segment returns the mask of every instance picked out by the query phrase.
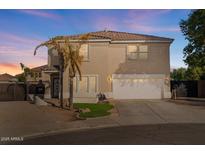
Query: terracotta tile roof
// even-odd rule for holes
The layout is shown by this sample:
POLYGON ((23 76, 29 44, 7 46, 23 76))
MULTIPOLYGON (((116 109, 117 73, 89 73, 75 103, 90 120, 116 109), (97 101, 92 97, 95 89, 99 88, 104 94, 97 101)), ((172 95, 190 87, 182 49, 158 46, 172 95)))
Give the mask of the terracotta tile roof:
MULTIPOLYGON (((138 40, 154 40, 167 41, 171 41, 169 42, 173 41, 173 39, 164 37, 155 36, 151 35, 139 34, 125 32, 111 31, 98 31, 96 32, 92 32, 88 33, 90 34, 90 39, 110 39, 112 41, 121 41, 138 40)), ((65 36, 63 37, 67 37, 71 39, 77 39, 81 36, 86 34, 79 34, 77 35, 71 35, 65 36)))
MULTIPOLYGON (((48 65, 43 65, 41 66, 35 67, 31 69, 33 72, 39 72, 40 74, 40 72, 48 69, 48 65)), ((14 75, 17 77, 22 75, 24 73, 19 73, 21 74, 14 75)))
POLYGON ((15 78, 15 77, 9 74, 5 73, 6 74, 1 74, 0 77, 0 81, 9 81, 15 78))
POLYGON ((47 72, 52 71, 58 71, 54 68, 49 68, 48 65, 45 65, 37 67, 30 69, 34 72, 39 72, 39 73, 43 71, 49 71, 47 72))
POLYGON ((40 72, 44 70, 48 69, 48 65, 43 65, 41 66, 35 67, 31 69, 32 71, 36 72, 40 72))

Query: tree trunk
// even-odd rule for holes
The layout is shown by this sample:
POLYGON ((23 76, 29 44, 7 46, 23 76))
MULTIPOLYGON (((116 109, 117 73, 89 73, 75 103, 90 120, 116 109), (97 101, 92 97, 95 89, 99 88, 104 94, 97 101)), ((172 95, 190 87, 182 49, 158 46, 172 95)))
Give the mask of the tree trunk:
POLYGON ((15 82, 13 91, 14 97, 15 102, 16 100, 16 89, 17 83, 15 82))
POLYGON ((63 62, 62 55, 59 60, 61 60, 59 62, 60 66, 59 71, 59 83, 60 97, 60 105, 62 109, 63 107, 63 62))
POLYGON ((70 92, 69 97, 69 108, 72 109, 73 109, 73 78, 71 77, 68 79, 70 80, 69 83, 69 94, 70 92))
POLYGON ((29 91, 28 84, 27 80, 25 80, 25 100, 28 101, 28 95, 29 91))

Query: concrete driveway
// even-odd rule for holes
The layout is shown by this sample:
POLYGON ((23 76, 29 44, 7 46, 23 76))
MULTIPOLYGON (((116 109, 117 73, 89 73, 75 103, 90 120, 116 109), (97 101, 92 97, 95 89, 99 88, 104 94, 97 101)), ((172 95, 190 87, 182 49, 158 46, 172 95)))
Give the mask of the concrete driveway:
POLYGON ((34 134, 37 132, 46 132, 55 129, 64 128, 66 124, 70 122, 75 120, 75 118, 72 112, 58 108, 50 106, 38 106, 25 101, 14 101, 12 102, 0 102, 0 137, 13 136, 18 136, 34 134))
POLYGON ((164 100, 147 100, 137 101, 123 100, 119 100, 117 101, 116 102, 116 107, 119 113, 119 118, 115 117, 116 118, 112 118, 117 121, 121 124, 123 125, 138 124, 142 124, 173 123, 205 123, 205 107, 203 106, 195 106, 179 104, 172 103, 164 100))

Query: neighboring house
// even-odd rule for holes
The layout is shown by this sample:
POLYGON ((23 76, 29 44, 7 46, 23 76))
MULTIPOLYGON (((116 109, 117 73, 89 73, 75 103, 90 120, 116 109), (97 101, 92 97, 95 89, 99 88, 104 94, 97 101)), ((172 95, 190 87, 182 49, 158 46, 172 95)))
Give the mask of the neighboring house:
POLYGON ((44 80, 46 79, 42 76, 43 72, 44 71, 48 69, 48 65, 45 65, 41 66, 35 67, 31 69, 31 73, 29 75, 28 73, 27 79, 28 81, 33 82, 38 82, 40 80, 44 80))
POLYGON ((0 74, 0 101, 23 101, 25 97, 25 95, 24 84, 18 82, 18 79, 16 77, 6 73, 4 74, 0 74))
MULTIPOLYGON (((97 96, 95 95, 100 92, 105 93, 107 97, 117 99, 155 99, 170 98, 170 57, 169 55, 170 45, 173 41, 173 39, 155 36, 113 31, 99 31, 97 32, 91 32, 90 37, 87 44, 84 44, 81 48, 81 54, 85 57, 81 67, 82 73, 82 81, 79 81, 79 77, 77 76, 74 81, 74 97, 84 97, 88 98, 97 96)), ((50 98, 59 98, 58 72, 54 66, 58 65, 58 54, 55 50, 48 49, 48 66, 47 70, 44 70, 42 74, 42 79, 50 81, 51 85, 46 94, 45 97, 50 98)), ((65 70, 64 75, 64 97, 68 99, 69 95, 68 70, 65 70)), ((73 41, 73 43, 77 43, 80 35, 63 36, 67 37, 73 41)))
POLYGON ((0 74, 0 83, 6 83, 14 81, 17 81, 17 79, 13 76, 9 74, 5 73, 4 74, 0 74))

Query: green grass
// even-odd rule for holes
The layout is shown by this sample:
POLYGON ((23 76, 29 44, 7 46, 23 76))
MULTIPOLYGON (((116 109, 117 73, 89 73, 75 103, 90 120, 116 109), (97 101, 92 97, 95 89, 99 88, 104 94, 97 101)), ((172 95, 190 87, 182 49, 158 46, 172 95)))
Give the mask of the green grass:
POLYGON ((74 103, 74 108, 77 109, 84 109, 89 108, 90 110, 90 112, 82 113, 80 113, 80 117, 87 118, 91 118, 105 116, 111 114, 109 111, 110 110, 113 108, 113 105, 109 104, 100 104, 84 103, 74 103))

